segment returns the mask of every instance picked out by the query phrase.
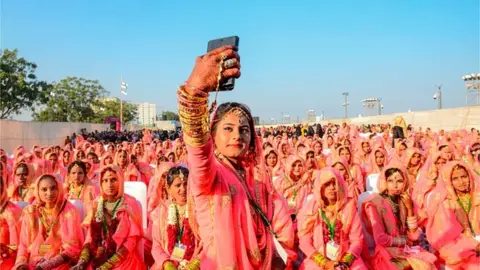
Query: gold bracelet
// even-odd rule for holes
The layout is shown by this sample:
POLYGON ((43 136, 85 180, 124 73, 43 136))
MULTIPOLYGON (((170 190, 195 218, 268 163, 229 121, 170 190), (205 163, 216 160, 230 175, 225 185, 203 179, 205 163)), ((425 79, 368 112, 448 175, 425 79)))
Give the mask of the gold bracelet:
POLYGON ((355 259, 355 256, 354 255, 350 253, 346 253, 342 259, 341 262, 347 264, 349 267, 352 264, 355 259))
POLYGON ((168 261, 167 260, 164 264, 164 270, 175 270, 178 268, 172 263, 174 262, 168 261))
POLYGON ((88 247, 84 247, 86 248, 83 248, 80 255, 80 259, 82 259, 88 261, 89 261, 90 257, 90 251, 88 247))
POLYGON ((197 258, 195 259, 187 266, 188 270, 199 270, 200 268, 200 260, 197 258))
POLYGON ((318 253, 313 256, 312 257, 314 261, 317 265, 321 267, 325 265, 327 263, 327 259, 321 254, 317 252, 318 253))
POLYGON ((186 90, 184 86, 180 86, 178 90, 177 94, 182 96, 191 101, 196 102, 203 102, 206 100, 208 100, 208 95, 200 97, 194 96, 189 94, 186 90))

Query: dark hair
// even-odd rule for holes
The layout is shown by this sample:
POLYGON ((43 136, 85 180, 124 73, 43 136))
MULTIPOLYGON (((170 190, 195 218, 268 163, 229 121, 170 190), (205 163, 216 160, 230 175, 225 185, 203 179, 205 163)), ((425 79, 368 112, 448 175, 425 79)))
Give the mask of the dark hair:
POLYGON ((385 179, 386 179, 394 174, 398 172, 399 173, 403 176, 401 177, 405 177, 402 171, 398 168, 390 168, 385 171, 385 179))
POLYGON ((77 166, 80 167, 83 171, 85 175, 87 172, 86 165, 83 161, 77 160, 73 162, 68 166, 67 173, 69 174, 73 168, 75 166, 77 166))
POLYGON ((18 168, 23 168, 27 170, 28 173, 30 173, 30 170, 28 166, 25 162, 23 162, 18 165, 13 173, 16 174, 16 170, 20 169, 18 168))
POLYGON ((439 151, 440 151, 447 147, 449 145, 443 145, 439 147, 439 151))
POLYGON ((251 138, 249 148, 250 154, 255 155, 256 144, 255 143, 255 128, 253 119, 251 113, 250 109, 245 105, 240 103, 234 102, 228 102, 219 105, 217 110, 213 117, 212 122, 211 131, 214 136, 215 135, 218 124, 223 117, 234 108, 237 108, 243 111, 246 115, 248 122, 250 130, 250 136, 251 138))
POLYGON ((168 172, 166 180, 167 182, 167 186, 171 186, 171 185, 176 177, 180 175, 180 173, 182 174, 188 179, 189 174, 189 170, 187 168, 180 166, 176 166, 178 167, 172 167, 168 172))
POLYGON ((98 158, 98 155, 94 152, 90 152, 87 154, 87 158, 88 156, 92 156, 92 155, 98 158))

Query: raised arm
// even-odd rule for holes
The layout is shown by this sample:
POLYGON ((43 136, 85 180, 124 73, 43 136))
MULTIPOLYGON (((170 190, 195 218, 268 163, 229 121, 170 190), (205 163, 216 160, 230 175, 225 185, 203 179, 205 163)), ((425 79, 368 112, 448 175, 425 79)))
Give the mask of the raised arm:
POLYGON ((238 78, 240 75, 240 68, 239 64, 233 67, 225 70, 222 63, 226 59, 237 59, 237 63, 239 63, 239 57, 234 46, 224 46, 197 58, 194 68, 189 78, 185 84, 179 88, 177 93, 179 109, 179 115, 182 126, 183 138, 187 146, 188 156, 188 161, 191 178, 189 185, 191 187, 193 196, 211 193, 216 174, 213 142, 210 134, 209 125, 209 119, 208 102, 209 92, 216 90, 220 83, 224 80, 234 77, 238 78))

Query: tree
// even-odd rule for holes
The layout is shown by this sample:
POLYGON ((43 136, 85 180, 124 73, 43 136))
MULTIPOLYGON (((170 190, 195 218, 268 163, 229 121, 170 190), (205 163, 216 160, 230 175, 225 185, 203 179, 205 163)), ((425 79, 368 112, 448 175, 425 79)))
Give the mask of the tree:
POLYGON ((12 51, 6 49, 1 52, 0 73, 0 119, 6 119, 16 114, 19 114, 21 110, 26 108, 33 109, 36 103, 41 103, 45 101, 46 93, 49 92, 50 85, 44 81, 39 81, 34 73, 38 65, 23 58, 18 58, 16 49, 12 51))
POLYGON ((177 113, 169 111, 164 111, 156 116, 158 120, 167 121, 173 121, 171 120, 179 121, 179 117, 177 113))
POLYGON ((43 105, 39 112, 34 112, 32 116, 37 121, 51 121, 74 122, 93 122, 96 118, 96 108, 101 108, 102 104, 101 100, 106 96, 107 92, 97 80, 91 80, 83 78, 71 77, 66 77, 57 83, 53 83, 50 94, 47 101, 43 105))
MULTIPOLYGON (((104 123, 105 119, 109 117, 115 117, 119 118, 120 112, 120 101, 116 99, 107 99, 109 100, 104 100, 96 112, 94 122, 99 123, 104 123)), ((137 112, 138 114, 137 106, 129 102, 123 101, 122 108, 123 114, 123 125, 130 122, 137 118, 137 112)))

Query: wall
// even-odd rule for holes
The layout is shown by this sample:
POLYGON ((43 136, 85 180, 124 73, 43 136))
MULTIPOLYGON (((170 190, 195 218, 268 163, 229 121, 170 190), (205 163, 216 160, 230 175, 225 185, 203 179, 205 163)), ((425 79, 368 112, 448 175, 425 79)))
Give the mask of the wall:
MULTIPOLYGON (((437 131, 441 129, 448 130, 477 128, 480 129, 480 106, 473 106, 469 107, 464 107, 449 109, 426 111, 421 111, 401 113, 386 115, 367 117, 361 117, 345 119, 338 119, 323 121, 319 121, 322 125, 330 122, 340 124, 343 122, 359 125, 368 124, 393 123, 393 119, 397 116, 402 116, 408 124, 411 124, 415 127, 424 127, 422 128, 430 127, 432 130, 437 131)), ((278 125, 264 125, 265 127, 276 126, 278 125)))
POLYGON ((103 131, 108 129, 110 125, 104 124, 76 123, 60 122, 26 122, 20 121, 0 120, 0 147, 10 154, 17 146, 22 145, 28 149, 31 149, 35 145, 52 145, 56 144, 63 145, 67 136, 71 136, 74 132, 78 134, 83 127, 89 131, 95 131, 93 130, 103 131))

